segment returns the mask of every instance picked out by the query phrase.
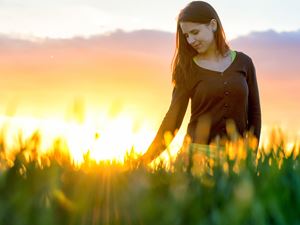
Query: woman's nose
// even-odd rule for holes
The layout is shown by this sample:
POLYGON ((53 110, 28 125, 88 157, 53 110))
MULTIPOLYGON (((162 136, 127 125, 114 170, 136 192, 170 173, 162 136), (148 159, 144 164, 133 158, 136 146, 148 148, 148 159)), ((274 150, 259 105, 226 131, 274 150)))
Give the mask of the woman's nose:
POLYGON ((188 36, 190 37, 187 37, 187 41, 189 44, 193 44, 191 43, 195 42, 195 40, 192 36, 188 36))

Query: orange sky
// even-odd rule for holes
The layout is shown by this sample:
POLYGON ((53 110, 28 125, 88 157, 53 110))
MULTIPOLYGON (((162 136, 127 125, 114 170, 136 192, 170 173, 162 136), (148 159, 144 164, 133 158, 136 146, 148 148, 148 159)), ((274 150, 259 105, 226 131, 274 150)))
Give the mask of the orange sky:
MULTIPOLYGON (((74 112, 75 102, 84 108, 81 113, 87 118, 96 118, 105 113, 115 116, 123 112, 131 116, 136 123, 149 122, 153 128, 157 129, 170 104, 172 87, 170 64, 172 59, 174 47, 174 35, 170 33, 147 31, 133 33, 116 33, 109 37, 95 37, 88 39, 47 40, 43 42, 35 43, 1 37, 0 42, 0 61, 0 114, 5 114, 8 110, 16 116, 26 116, 40 118, 66 118, 74 112)), ((243 51, 251 56, 256 66, 261 99, 263 125, 264 129, 278 124, 290 130, 291 135, 295 135, 299 132, 300 122, 297 118, 299 107, 296 103, 300 96, 298 88, 300 86, 299 67, 291 57, 299 56, 299 43, 289 55, 282 58, 274 57, 274 46, 278 46, 275 54, 282 55, 284 42, 255 49, 249 44, 260 46, 261 40, 274 37, 266 32, 265 36, 245 37, 231 41, 235 50, 243 51)), ((181 129, 185 131, 189 115, 189 110, 181 129)), ((300 39, 298 34, 298 44, 300 39)))

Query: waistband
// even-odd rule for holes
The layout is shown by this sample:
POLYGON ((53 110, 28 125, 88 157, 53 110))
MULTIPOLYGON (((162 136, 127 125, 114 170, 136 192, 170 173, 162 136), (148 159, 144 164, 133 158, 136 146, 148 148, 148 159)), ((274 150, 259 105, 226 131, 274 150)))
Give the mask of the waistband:
POLYGON ((192 155, 201 153, 208 157, 213 158, 220 158, 223 154, 225 151, 225 145, 210 145, 194 143, 190 143, 188 147, 189 152, 192 154, 192 155))

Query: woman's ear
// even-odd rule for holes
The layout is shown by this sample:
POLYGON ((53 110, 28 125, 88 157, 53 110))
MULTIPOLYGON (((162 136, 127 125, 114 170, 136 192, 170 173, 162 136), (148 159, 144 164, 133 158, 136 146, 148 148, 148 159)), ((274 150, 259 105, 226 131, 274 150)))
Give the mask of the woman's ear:
POLYGON ((209 25, 211 28, 214 33, 217 29, 217 25, 218 27, 217 21, 214 19, 212 19, 209 24, 209 25))

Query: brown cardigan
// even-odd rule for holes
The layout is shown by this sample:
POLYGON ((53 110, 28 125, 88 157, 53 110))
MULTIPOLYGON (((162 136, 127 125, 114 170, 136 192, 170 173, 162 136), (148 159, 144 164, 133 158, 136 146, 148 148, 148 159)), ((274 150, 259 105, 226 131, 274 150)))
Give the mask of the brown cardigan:
POLYGON ((229 137, 226 128, 226 122, 229 118, 233 120, 240 135, 242 135, 252 127, 255 135, 259 142, 261 129, 261 112, 258 87, 255 68, 251 58, 242 52, 236 51, 236 57, 229 67, 224 72, 219 72, 200 67, 194 61, 192 67, 193 82, 191 88, 178 84, 173 88, 171 104, 152 143, 144 156, 153 159, 166 149, 166 145, 164 139, 165 132, 169 131, 175 136, 182 123, 190 98, 191 100, 191 117, 188 125, 187 132, 193 143, 209 144, 218 134, 222 137, 229 137))

